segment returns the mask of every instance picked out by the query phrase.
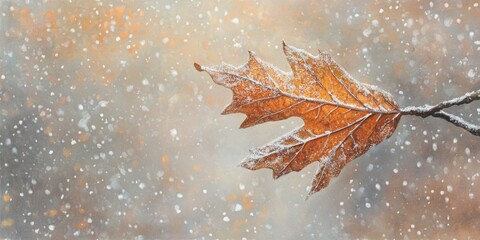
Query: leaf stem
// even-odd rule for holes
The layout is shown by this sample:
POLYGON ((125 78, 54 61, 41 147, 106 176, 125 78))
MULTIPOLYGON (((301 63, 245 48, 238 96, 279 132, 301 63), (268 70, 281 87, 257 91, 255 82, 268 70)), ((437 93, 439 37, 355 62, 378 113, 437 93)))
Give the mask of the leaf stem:
POLYGON ((480 89, 467 93, 465 95, 450 100, 444 101, 435 105, 426 105, 415 107, 416 106, 411 106, 401 109, 402 115, 410 115, 419 116, 425 118, 431 116, 443 119, 451 123, 468 131, 473 135, 480 136, 480 126, 472 124, 468 122, 464 119, 455 115, 443 111, 443 109, 451 107, 457 105, 461 105, 470 103, 476 100, 480 100, 480 89))

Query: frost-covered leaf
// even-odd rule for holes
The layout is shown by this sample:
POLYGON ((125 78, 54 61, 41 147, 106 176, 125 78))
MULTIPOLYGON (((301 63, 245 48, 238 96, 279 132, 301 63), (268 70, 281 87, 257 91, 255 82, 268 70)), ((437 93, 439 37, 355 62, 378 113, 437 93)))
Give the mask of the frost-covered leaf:
POLYGON ((195 64, 196 70, 208 72, 216 83, 233 90, 233 102, 224 109, 223 114, 242 113, 248 115, 240 127, 244 128, 270 121, 278 121, 294 116, 302 118, 305 125, 264 146, 251 150, 251 154, 240 164, 244 167, 253 170, 261 168, 269 168, 273 170, 273 177, 277 178, 293 171, 299 171, 312 162, 319 161, 319 166, 312 184, 309 195, 326 187, 332 177, 336 177, 347 163, 366 152, 369 148, 387 138, 393 133, 401 116, 399 107, 389 94, 373 86, 358 82, 353 79, 325 53, 314 56, 307 52, 284 44, 283 48, 293 73, 283 72, 272 65, 261 60, 251 52, 248 63, 240 68, 225 64, 212 67, 205 67, 195 64))

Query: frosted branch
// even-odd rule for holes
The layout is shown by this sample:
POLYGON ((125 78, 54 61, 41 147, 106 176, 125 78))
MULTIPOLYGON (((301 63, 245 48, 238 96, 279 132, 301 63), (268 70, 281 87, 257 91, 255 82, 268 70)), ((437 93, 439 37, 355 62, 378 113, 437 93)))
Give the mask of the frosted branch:
POLYGON ((468 131, 473 135, 480 136, 480 126, 472 124, 468 122, 462 118, 452 114, 443 111, 443 109, 458 105, 468 104, 469 103, 480 99, 480 89, 478 90, 467 93, 463 96, 442 102, 436 105, 425 105, 417 107, 411 106, 401 109, 402 115, 410 115, 419 116, 425 118, 431 116, 443 119, 459 127, 463 128, 468 131))
POLYGON ((445 111, 440 110, 440 111, 433 113, 432 116, 444 119, 453 124, 457 126, 465 129, 471 133, 472 134, 478 136, 480 136, 480 126, 472 124, 464 120, 464 119, 452 114, 444 112, 445 111))

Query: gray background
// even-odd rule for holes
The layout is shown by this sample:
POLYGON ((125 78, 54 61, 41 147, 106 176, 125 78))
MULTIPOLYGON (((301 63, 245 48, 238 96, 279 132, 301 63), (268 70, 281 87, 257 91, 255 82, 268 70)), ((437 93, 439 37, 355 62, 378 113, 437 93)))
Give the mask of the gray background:
MULTIPOLYGON (((346 166, 340 175, 328 187, 305 201, 305 195, 316 168, 315 163, 298 173, 293 173, 274 181, 270 170, 248 171, 237 166, 253 147, 262 145, 303 123, 296 118, 240 130, 241 114, 221 116, 220 111, 232 100, 230 91, 213 83, 207 74, 194 71, 193 61, 207 66, 227 62, 238 66, 248 60, 247 50, 254 50, 259 57, 285 70, 290 70, 281 50, 281 40, 314 53, 317 48, 327 52, 356 79, 379 87, 391 93, 401 106, 433 104, 479 88, 480 8, 475 1, 326 1, 59 1, 4 1, 0 2, 0 90, 0 238, 72 238, 253 239, 458 238, 480 236, 479 169, 479 138, 440 119, 404 117, 393 136, 346 166)), ((479 102, 450 110, 473 122, 480 123, 479 102)))

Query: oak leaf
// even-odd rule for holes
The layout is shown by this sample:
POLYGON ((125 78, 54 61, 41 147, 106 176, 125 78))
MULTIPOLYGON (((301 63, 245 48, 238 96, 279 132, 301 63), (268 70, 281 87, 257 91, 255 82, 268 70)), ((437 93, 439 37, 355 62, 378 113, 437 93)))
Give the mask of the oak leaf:
POLYGON ((251 51, 247 65, 236 67, 226 64, 207 68, 194 63, 196 70, 207 72, 216 83, 231 89, 233 93, 233 102, 225 108, 222 114, 243 113, 247 115, 240 127, 244 128, 270 121, 278 121, 294 116, 300 117, 306 123, 301 127, 264 146, 251 150, 249 155, 240 165, 251 170, 269 168, 273 170, 273 177, 277 178, 293 171, 299 171, 311 163, 318 161, 319 165, 308 196, 326 187, 332 177, 336 177, 347 163, 366 152, 369 148, 387 138, 393 133, 401 116, 400 108, 389 94, 373 86, 358 82, 351 77, 327 54, 319 51, 319 55, 314 56, 303 50, 288 46, 284 42, 283 49, 293 72, 285 72, 260 59, 251 51))

